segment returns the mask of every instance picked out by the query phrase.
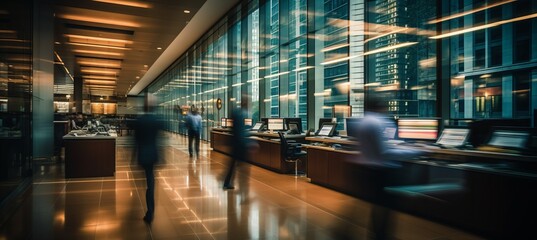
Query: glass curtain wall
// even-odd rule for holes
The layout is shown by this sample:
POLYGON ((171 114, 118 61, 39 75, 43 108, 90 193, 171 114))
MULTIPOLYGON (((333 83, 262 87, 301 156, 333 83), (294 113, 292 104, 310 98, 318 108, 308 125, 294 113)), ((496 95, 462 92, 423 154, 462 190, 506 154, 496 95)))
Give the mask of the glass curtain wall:
POLYGON ((509 1, 488 1, 484 0, 468 1, 459 0, 451 3, 442 5, 442 15, 449 16, 458 14, 459 17, 442 19, 442 34, 436 37, 449 47, 451 53, 449 56, 450 100, 450 114, 452 119, 530 119, 537 104, 537 98, 535 93, 537 76, 537 45, 536 41, 537 33, 537 2, 529 0, 509 1))
POLYGON ((21 1, 4 1, 0 6, 0 57, 0 203, 4 200, 10 193, 23 183, 24 178, 31 175, 32 141, 32 110, 33 44, 33 11, 31 1, 23 0, 21 1))
POLYGON ((368 99, 382 99, 388 107, 388 114, 397 117, 441 118, 445 120, 470 119, 530 119, 537 104, 537 95, 534 91, 537 77, 537 2, 529 0, 506 1, 494 0, 414 0, 258 0, 241 2, 182 56, 148 88, 148 92, 156 94, 163 113, 169 121, 168 130, 184 134, 184 115, 192 105, 202 109, 205 129, 203 139, 209 139, 209 128, 220 125, 220 118, 227 117, 232 109, 239 106, 244 96, 248 96, 248 114, 255 122, 265 117, 301 117, 304 129, 317 128, 319 118, 337 118, 339 130, 344 128, 343 118, 350 116, 361 117, 368 108, 368 99), (222 100, 223 108, 218 111, 215 104, 218 98, 222 100))

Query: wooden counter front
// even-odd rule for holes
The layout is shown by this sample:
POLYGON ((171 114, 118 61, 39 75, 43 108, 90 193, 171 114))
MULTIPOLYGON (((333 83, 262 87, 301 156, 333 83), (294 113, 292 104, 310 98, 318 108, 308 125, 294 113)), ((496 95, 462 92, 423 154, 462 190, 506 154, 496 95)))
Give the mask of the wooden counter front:
POLYGON ((115 137, 107 136, 98 136, 76 137, 67 135, 63 137, 65 149, 65 177, 68 178, 93 177, 101 177, 114 176, 115 170, 116 142, 115 137))
MULTIPOLYGON (((284 159, 281 159, 281 151, 280 149, 281 145, 279 141, 255 137, 250 137, 251 141, 257 143, 259 147, 257 152, 253 153, 250 157, 250 163, 281 173, 290 173, 294 171, 294 164, 286 162, 284 159)), ((226 132, 213 130, 211 133, 211 143, 213 150, 223 153, 227 155, 231 155, 232 148, 231 145, 233 139, 231 134, 226 132)), ((306 171, 306 159, 300 159, 298 166, 299 171, 306 171)))

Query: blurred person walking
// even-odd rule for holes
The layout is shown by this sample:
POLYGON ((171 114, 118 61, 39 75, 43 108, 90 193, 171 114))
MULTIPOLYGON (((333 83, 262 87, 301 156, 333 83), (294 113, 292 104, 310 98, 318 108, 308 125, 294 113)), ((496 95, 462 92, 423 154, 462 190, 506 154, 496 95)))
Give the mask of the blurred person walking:
POLYGON ((147 211, 143 219, 146 223, 151 223, 154 217, 155 204, 154 195, 155 188, 154 167, 159 158, 159 152, 157 144, 159 132, 161 128, 161 124, 157 119, 156 115, 152 113, 151 110, 138 118, 135 124, 135 139, 138 163, 142 166, 145 172, 146 180, 147 184, 146 197, 147 211))
POLYGON ((199 157, 200 143, 200 137, 202 125, 202 118, 199 113, 197 107, 192 107, 191 112, 187 115, 186 120, 186 126, 188 130, 188 144, 189 156, 192 157, 195 150, 196 157, 199 157))
MULTIPOLYGON (((242 163, 247 162, 249 157, 249 153, 252 149, 251 150, 252 144, 248 138, 248 134, 245 127, 244 120, 247 115, 248 96, 244 94, 241 98, 241 108, 236 108, 232 113, 232 122, 233 120, 232 135, 233 135, 231 144, 232 148, 232 161, 229 166, 228 171, 225 178, 223 188, 225 190, 230 189, 234 189, 233 181, 235 173, 235 168, 242 163)), ((246 171, 241 179, 247 181, 247 177, 248 173, 246 171)), ((247 191, 247 189, 243 189, 243 192, 247 191)))

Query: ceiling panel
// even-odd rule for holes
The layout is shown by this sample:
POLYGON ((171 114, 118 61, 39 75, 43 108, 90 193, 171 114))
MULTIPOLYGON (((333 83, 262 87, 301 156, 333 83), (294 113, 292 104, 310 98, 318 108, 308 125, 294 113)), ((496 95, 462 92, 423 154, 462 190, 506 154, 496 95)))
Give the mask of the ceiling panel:
POLYGON ((55 50, 61 58, 65 66, 75 78, 81 77, 87 85, 84 92, 99 95, 126 95, 129 89, 140 80, 155 61, 187 24, 205 2, 205 0, 154 0, 150 1, 120 0, 56 0, 55 5, 55 50), (102 84, 94 81, 114 81, 113 87, 110 83, 102 84), (183 11, 188 9, 190 13, 183 11))

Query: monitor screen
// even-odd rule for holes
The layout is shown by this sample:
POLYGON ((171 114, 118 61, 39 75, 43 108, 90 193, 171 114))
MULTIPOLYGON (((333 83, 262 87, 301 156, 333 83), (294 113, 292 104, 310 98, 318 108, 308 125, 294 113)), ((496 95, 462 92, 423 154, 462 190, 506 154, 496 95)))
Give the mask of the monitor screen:
POLYGON ((252 128, 251 130, 254 131, 259 131, 263 125, 263 123, 261 122, 257 122, 252 128))
POLYGON ((387 127, 385 128, 383 133, 385 138, 388 139, 395 139, 396 134, 397 130, 397 128, 395 127, 387 127))
POLYGON ((252 126, 252 119, 250 118, 245 118, 244 121, 244 125, 247 126, 252 126))
POLYGON ((295 123, 290 123, 289 126, 289 130, 292 130, 298 132, 298 125, 295 123))
POLYGON ((444 129, 441 134, 436 143, 441 145, 450 146, 462 146, 466 143, 469 133, 469 129, 461 128, 444 128, 444 129))
POLYGON ((358 133, 359 131, 358 129, 361 118, 345 118, 345 128, 347 132, 347 136, 357 138, 358 133))
POLYGON ((334 129, 335 125, 335 124, 326 123, 324 124, 323 124, 318 133, 319 136, 331 136, 332 133, 334 129))
POLYGON ((233 127, 233 119, 229 118, 226 118, 226 127, 229 128, 233 127))
POLYGON ((285 130, 284 121, 284 119, 282 118, 272 118, 268 119, 268 129, 270 130, 277 131, 281 131, 285 130))
POLYGON ((297 132, 300 133, 302 133, 303 132, 302 127, 302 122, 301 118, 285 118, 286 125, 289 130, 292 130, 290 125, 293 124, 295 124, 297 128, 297 132))
POLYGON ((226 126, 226 118, 221 118, 221 125, 220 123, 221 127, 225 128, 226 126))
POLYGON ((320 129, 322 127, 324 123, 335 123, 336 121, 336 119, 334 118, 320 118, 319 121, 319 125, 318 125, 320 129))
POLYGON ((438 120, 434 119, 400 119, 397 121, 398 129, 398 139, 406 139, 427 140, 436 140, 438 133, 438 120))
POLYGON ((524 149, 526 145, 527 141, 529 137, 529 133, 525 132, 519 132, 500 130, 496 130, 498 131, 494 131, 488 143, 488 145, 511 148, 524 149))

